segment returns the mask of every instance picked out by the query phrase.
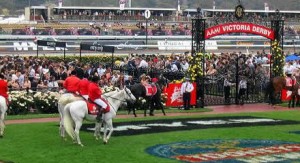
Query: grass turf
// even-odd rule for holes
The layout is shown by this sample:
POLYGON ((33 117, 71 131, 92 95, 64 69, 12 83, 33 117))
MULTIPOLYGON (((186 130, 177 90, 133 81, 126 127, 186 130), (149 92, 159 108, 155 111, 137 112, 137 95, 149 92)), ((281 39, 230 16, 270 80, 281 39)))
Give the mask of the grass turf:
MULTIPOLYGON (((81 139, 85 147, 82 147, 72 144, 70 138, 66 141, 61 140, 58 134, 58 123, 40 123, 38 124, 17 124, 7 125, 5 137, 0 140, 0 160, 7 160, 15 162, 26 163, 38 162, 45 163, 54 163, 58 162, 63 163, 101 162, 108 163, 137 163, 144 162, 146 163, 161 162, 165 163, 177 161, 155 157, 145 153, 145 148, 159 144, 166 144, 174 142, 211 139, 259 139, 278 140, 300 142, 300 135, 294 134, 290 134, 289 131, 300 131, 300 125, 284 125, 243 127, 231 128, 206 129, 186 131, 179 131, 163 133, 147 134, 135 136, 122 136, 116 137, 112 136, 108 145, 103 145, 101 141, 96 141, 91 133, 85 132, 80 133, 81 139)), ((299 110, 291 110, 287 111, 279 111, 259 113, 243 113, 235 114, 188 116, 191 117, 211 117, 234 116, 252 116, 291 120, 299 120, 300 114, 299 110)), ((168 118, 167 119, 175 117, 145 117, 147 118, 117 119, 117 121, 133 121, 168 118)), ((186 116, 179 118, 186 118, 186 116)))

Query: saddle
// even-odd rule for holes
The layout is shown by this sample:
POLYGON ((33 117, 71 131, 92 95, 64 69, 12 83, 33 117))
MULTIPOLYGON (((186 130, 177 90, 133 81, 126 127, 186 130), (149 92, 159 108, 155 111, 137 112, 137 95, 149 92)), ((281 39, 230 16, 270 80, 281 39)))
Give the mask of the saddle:
POLYGON ((296 81, 289 77, 287 77, 285 78, 286 82, 286 87, 291 87, 296 84, 296 81))
MULTIPOLYGON (((97 115, 99 111, 100 108, 101 110, 101 107, 89 99, 87 100, 86 101, 88 109, 88 114, 95 115, 97 115)), ((104 114, 110 111, 110 107, 107 101, 108 100, 106 100, 102 98, 101 98, 107 105, 107 106, 103 111, 104 114)))
POLYGON ((146 92, 146 96, 154 96, 157 92, 157 88, 155 84, 148 84, 144 85, 146 92))

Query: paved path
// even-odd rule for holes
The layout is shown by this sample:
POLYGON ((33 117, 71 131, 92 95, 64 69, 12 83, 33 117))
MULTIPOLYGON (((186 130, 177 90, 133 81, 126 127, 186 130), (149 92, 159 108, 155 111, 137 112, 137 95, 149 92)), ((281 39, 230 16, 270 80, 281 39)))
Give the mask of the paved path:
MULTIPOLYGON (((265 112, 280 111, 284 111, 289 110, 288 108, 284 107, 276 106, 275 109, 269 105, 265 104, 246 104, 242 106, 240 105, 232 105, 212 106, 208 107, 208 108, 213 110, 209 112, 190 112, 179 113, 181 112, 175 113, 167 113, 167 117, 171 116, 192 115, 201 115, 220 114, 233 113, 254 112, 265 112)), ((58 117, 56 118, 40 118, 32 119, 12 120, 6 120, 5 124, 12 124, 33 123, 54 122, 59 122, 59 118, 58 117)), ((117 118, 119 119, 124 118, 134 118, 134 116, 132 115, 117 115, 116 119, 117 118)), ((157 114, 154 115, 156 116, 163 116, 163 114, 158 112, 157 110, 157 114)), ((143 114, 138 114, 138 117, 143 117, 143 114)))

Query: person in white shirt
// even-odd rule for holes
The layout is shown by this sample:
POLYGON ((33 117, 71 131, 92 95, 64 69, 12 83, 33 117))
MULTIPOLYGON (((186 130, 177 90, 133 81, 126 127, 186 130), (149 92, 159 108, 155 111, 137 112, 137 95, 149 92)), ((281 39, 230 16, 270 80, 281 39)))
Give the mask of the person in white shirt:
POLYGON ((245 96, 247 88, 247 81, 245 76, 242 76, 238 86, 238 94, 239 102, 242 106, 244 104, 245 96))
POLYGON ((140 61, 138 67, 139 68, 148 68, 148 63, 143 59, 138 58, 140 61))
POLYGON ((191 83, 189 78, 185 78, 185 81, 182 83, 181 88, 181 94, 183 98, 183 104, 184 110, 189 110, 190 108, 191 93, 194 89, 194 87, 192 83, 191 83))
POLYGON ((181 64, 181 67, 184 72, 187 72, 189 68, 189 65, 186 59, 185 58, 181 64))
POLYGON ((100 65, 99 63, 99 67, 97 68, 97 72, 99 76, 99 77, 103 76, 106 70, 101 63, 100 65))

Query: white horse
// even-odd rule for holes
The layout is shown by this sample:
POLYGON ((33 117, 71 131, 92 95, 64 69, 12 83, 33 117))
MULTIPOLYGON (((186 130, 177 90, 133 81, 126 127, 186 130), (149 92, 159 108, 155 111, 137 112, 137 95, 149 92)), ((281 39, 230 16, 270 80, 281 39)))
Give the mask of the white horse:
POLYGON ((5 126, 4 119, 5 121, 6 112, 8 108, 6 103, 6 99, 2 96, 0 96, 0 137, 3 137, 5 126))
POLYGON ((103 143, 107 143, 113 131, 113 127, 112 120, 115 117, 118 110, 123 101, 128 100, 133 101, 137 100, 136 99, 128 88, 125 87, 123 90, 118 90, 107 93, 103 95, 107 100, 110 107, 110 111, 109 112, 102 115, 102 121, 104 122, 98 122, 96 120, 96 116, 92 116, 88 114, 88 110, 87 105, 85 101, 77 101, 70 103, 65 106, 64 113, 64 127, 69 136, 76 142, 76 140, 79 145, 83 146, 80 139, 79 134, 80 129, 82 125, 83 119, 86 119, 93 122, 96 122, 95 133, 96 139, 98 135, 100 137, 100 133, 102 123, 104 124, 104 126, 103 143), (108 135, 107 136, 107 131, 108 127, 110 131, 108 135), (74 122, 75 124, 75 131, 74 128, 74 122))
POLYGON ((60 123, 59 132, 61 137, 64 138, 65 138, 65 130, 63 125, 64 117, 64 110, 63 112, 65 105, 67 105, 69 103, 80 100, 81 99, 83 98, 79 97, 75 97, 73 93, 66 93, 61 95, 58 101, 58 111, 60 115, 60 123))

